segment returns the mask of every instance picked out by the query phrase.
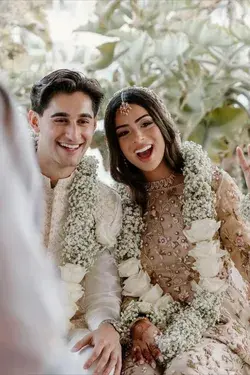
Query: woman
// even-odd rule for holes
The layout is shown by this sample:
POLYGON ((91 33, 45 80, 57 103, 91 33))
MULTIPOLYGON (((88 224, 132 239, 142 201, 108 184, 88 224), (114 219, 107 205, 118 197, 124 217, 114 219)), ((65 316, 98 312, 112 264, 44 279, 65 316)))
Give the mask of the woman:
MULTIPOLYGON (((118 328, 124 343, 132 345, 131 349, 126 345, 123 372, 127 374, 162 374, 165 370, 165 375, 250 374, 250 348, 249 325, 250 314, 249 291, 250 265, 249 261, 250 239, 250 227, 242 220, 239 210, 241 195, 233 180, 225 172, 213 167, 210 160, 200 146, 190 142, 181 143, 179 134, 172 119, 161 101, 153 91, 145 88, 131 87, 116 93, 108 104, 105 116, 105 129, 110 152, 111 173, 114 179, 128 187, 132 197, 132 202, 124 195, 123 231, 118 242, 117 257, 120 275, 123 279, 123 310, 118 328), (140 214, 143 218, 144 230, 140 218, 140 214)), ((241 150, 237 150, 243 164, 244 159, 241 150)))

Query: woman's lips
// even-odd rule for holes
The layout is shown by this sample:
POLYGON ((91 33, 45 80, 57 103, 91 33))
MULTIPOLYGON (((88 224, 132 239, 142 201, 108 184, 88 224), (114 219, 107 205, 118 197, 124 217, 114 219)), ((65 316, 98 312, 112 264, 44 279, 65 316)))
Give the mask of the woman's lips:
POLYGON ((136 153, 138 157, 141 161, 148 161, 150 158, 152 154, 153 150, 153 146, 151 145, 147 146, 145 146, 145 147, 141 149, 136 151, 136 153))

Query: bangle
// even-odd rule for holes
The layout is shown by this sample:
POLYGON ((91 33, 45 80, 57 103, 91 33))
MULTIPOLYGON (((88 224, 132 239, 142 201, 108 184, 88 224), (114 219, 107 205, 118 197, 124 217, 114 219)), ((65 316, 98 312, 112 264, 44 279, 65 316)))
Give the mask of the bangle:
POLYGON ((112 325, 115 330, 120 334, 119 331, 119 322, 117 320, 113 319, 108 319, 104 320, 99 324, 98 329, 101 325, 105 324, 109 324, 112 325))

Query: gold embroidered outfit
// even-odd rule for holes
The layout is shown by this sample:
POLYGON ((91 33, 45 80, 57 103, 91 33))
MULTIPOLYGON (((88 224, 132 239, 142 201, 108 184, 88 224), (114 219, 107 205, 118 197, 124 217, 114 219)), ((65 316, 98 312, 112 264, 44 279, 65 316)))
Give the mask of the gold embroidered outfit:
MULTIPOLYGON (((250 266, 249 258, 250 250, 250 227, 244 223, 239 215, 239 206, 241 195, 235 183, 225 172, 221 173, 215 171, 213 181, 214 189, 216 193, 216 206, 217 218, 221 223, 219 234, 221 248, 225 248, 230 253, 232 261, 229 265, 229 277, 230 285, 226 293, 222 306, 221 321, 215 327, 208 330, 200 343, 189 351, 173 359, 165 371, 165 375, 193 375, 197 374, 204 375, 242 375, 250 374, 250 315, 249 292, 250 266)), ((144 269, 149 275, 153 284, 158 283, 165 293, 170 293, 175 300, 182 302, 188 302, 192 300, 193 296, 191 285, 192 279, 197 281, 198 275, 192 268, 195 259, 187 255, 192 246, 187 240, 183 233, 184 226, 182 212, 184 183, 180 180, 175 182, 171 179, 153 182, 148 184, 148 207, 144 219, 147 227, 143 237, 143 246, 141 256, 141 262, 144 269)), ((154 370, 147 365, 135 366, 128 355, 125 360, 123 370, 126 375, 163 373, 164 369, 158 368, 154 370)))

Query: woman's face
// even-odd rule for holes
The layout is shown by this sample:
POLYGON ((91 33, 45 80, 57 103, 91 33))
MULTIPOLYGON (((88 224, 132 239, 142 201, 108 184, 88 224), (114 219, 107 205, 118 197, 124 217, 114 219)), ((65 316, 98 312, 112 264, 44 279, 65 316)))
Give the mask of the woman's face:
POLYGON ((163 161, 165 152, 165 144, 164 139, 158 127, 154 122, 152 118, 144 108, 135 104, 130 104, 131 109, 127 115, 122 114, 118 108, 115 119, 116 131, 120 147, 126 159, 140 170, 145 173, 151 172, 157 169, 163 161))

